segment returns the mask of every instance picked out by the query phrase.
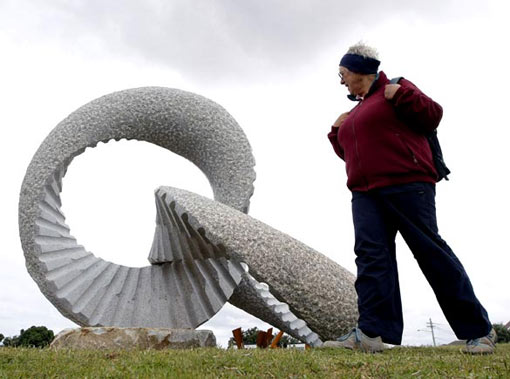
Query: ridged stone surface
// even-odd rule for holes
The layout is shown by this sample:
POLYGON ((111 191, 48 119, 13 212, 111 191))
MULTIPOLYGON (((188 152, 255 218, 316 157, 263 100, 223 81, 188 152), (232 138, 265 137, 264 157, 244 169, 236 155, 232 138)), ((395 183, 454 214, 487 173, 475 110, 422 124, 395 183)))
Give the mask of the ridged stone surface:
MULTIPOLYGON (((30 163, 21 190, 19 208, 20 235, 28 270, 45 296, 53 303, 62 314, 82 326, 128 326, 190 328, 197 327, 215 314, 228 299, 241 279, 242 269, 238 262, 227 261, 218 250, 206 246, 199 235, 190 235, 182 220, 175 220, 174 237, 171 241, 155 238, 160 242, 181 242, 181 255, 188 255, 191 259, 177 259, 170 264, 156 264, 141 268, 130 268, 102 260, 81 246, 71 234, 61 209, 62 179, 72 159, 87 148, 112 139, 135 139, 150 142, 172 151, 192 161, 204 172, 212 186, 215 199, 244 212, 248 210, 255 174, 253 168, 255 164, 247 138, 235 121, 221 106, 201 96, 174 89, 150 87, 117 92, 97 99, 78 109, 60 123, 43 142, 30 163), (209 255, 195 259, 201 245, 211 249, 209 255)), ((153 253, 159 249, 153 245, 153 253)))
MULTIPOLYGON (((196 230, 203 229, 209 241, 223 250, 230 259, 241 261, 247 263, 251 275, 259 282, 266 283, 270 292, 275 298, 285 302, 293 314, 307 323, 301 327, 307 327, 319 335, 323 341, 336 338, 354 325, 357 319, 357 299, 354 287, 354 276, 335 262, 295 239, 245 214, 225 205, 187 191, 168 187, 162 187, 156 192, 176 213, 187 219, 190 226, 196 230)), ((237 297, 236 305, 242 308, 251 308, 250 299, 247 297, 243 306, 243 298, 237 297)))
POLYGON ((277 299, 271 292, 269 286, 265 283, 260 283, 247 271, 242 277, 242 281, 235 290, 229 301, 232 304, 261 319, 271 325, 301 341, 315 347, 322 345, 322 342, 317 334, 311 330, 303 319, 299 319, 291 310, 288 304, 277 299))

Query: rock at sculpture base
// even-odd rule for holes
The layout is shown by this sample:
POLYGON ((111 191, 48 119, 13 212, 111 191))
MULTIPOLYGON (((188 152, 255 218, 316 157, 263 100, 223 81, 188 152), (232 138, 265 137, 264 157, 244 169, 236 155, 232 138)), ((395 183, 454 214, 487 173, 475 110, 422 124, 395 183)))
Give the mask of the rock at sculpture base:
POLYGON ((203 347, 216 347, 216 339, 212 331, 208 330, 177 329, 155 328, 130 328, 108 327, 83 327, 85 328, 67 329, 60 332, 55 338, 50 347, 56 349, 75 349, 108 350, 140 350, 187 349, 203 347))

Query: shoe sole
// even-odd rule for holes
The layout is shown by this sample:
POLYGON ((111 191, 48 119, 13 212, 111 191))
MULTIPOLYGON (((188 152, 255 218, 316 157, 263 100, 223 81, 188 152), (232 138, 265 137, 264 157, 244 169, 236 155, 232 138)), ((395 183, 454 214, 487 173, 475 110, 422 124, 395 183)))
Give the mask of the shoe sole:
POLYGON ((378 350, 372 349, 367 349, 363 348, 360 346, 353 346, 355 347, 350 346, 346 346, 341 343, 343 342, 333 341, 327 341, 320 347, 323 348, 342 348, 347 349, 353 351, 358 351, 366 353, 381 353, 386 349, 376 349, 378 350))

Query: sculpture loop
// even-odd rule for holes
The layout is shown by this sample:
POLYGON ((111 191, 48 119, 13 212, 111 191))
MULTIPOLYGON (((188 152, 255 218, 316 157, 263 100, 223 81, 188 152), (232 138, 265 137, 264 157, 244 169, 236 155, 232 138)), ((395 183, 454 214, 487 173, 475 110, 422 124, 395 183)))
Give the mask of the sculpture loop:
POLYGON ((330 339, 351 327, 357 315, 353 285, 354 277, 340 266, 292 238, 246 215, 253 189, 255 163, 248 140, 234 119, 219 105, 201 96, 180 90, 157 87, 147 87, 116 92, 93 101, 78 109, 57 125, 40 146, 29 166, 21 188, 19 211, 20 235, 28 270, 43 293, 62 314, 82 326, 109 326, 195 328, 210 318, 228 301, 311 345, 319 345, 322 338, 330 339), (149 258, 150 266, 139 268, 126 267, 102 260, 86 250, 71 234, 61 209, 62 180, 72 159, 97 143, 126 138, 151 142, 186 158, 202 169, 211 184, 215 202, 184 191, 165 187, 156 191, 157 218, 155 235, 149 258))

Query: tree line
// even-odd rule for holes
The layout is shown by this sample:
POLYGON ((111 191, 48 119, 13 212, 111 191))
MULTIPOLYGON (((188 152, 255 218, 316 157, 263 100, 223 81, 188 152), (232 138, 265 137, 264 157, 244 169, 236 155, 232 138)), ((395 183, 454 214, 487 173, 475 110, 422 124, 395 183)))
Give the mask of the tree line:
POLYGON ((54 332, 48 329, 44 326, 32 326, 26 330, 21 329, 20 334, 10 337, 6 337, 0 333, 0 342, 2 342, 4 347, 30 347, 43 348, 49 345, 53 341, 54 337, 54 332))
POLYGON ((503 324, 493 324, 493 328, 494 328, 498 336, 497 343, 509 343, 510 341, 510 330, 506 328, 503 324))

